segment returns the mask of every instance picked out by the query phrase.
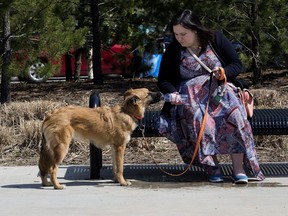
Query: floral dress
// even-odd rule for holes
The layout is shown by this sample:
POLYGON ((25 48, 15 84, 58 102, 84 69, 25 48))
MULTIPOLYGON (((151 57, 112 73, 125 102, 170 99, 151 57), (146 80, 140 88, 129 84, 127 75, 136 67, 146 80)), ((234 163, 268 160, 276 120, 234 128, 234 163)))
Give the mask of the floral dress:
MULTIPOLYGON (((247 118, 246 113, 237 93, 237 89, 233 84, 229 83, 224 84, 213 77, 212 80, 210 101, 206 123, 200 147, 193 165, 201 165, 209 174, 213 174, 213 170, 220 169, 213 159, 213 155, 222 154, 244 153, 244 164, 258 180, 263 180, 264 176, 261 171, 257 160, 251 126, 247 118)), ((159 125, 159 132, 166 137, 175 143, 184 162, 189 164, 195 149, 196 140, 200 129, 202 120, 207 102, 209 90, 210 74, 186 51, 182 51, 181 56, 180 73, 183 80, 178 87, 179 93, 187 96, 189 102, 182 105, 173 106, 171 110, 171 117, 167 117, 163 115, 160 116, 159 125)), ((198 57, 210 68, 220 67, 221 63, 215 55, 211 48, 208 46, 205 52, 198 57)))

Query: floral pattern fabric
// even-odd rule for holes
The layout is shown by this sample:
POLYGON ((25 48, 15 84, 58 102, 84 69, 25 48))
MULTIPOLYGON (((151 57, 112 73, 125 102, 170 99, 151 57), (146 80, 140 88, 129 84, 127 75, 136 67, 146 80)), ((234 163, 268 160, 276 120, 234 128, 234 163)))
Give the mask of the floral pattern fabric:
MULTIPOLYGON (((214 161, 213 157, 218 154, 244 153, 244 164, 258 180, 263 180, 264 176, 260 169, 259 164, 257 160, 252 132, 252 130, 243 106, 238 96, 236 87, 233 84, 220 82, 213 76, 211 86, 211 93, 208 114, 204 132, 198 154, 193 165, 201 165, 208 173, 218 169, 217 165, 214 161)), ((159 122, 159 132, 166 137, 175 143, 184 162, 189 164, 195 148, 196 141, 200 128, 208 98, 210 77, 209 73, 186 51, 182 51, 181 56, 181 63, 180 67, 181 75, 184 81, 179 86, 179 93, 187 95, 189 101, 183 105, 173 106, 170 112, 171 116, 168 117, 161 115, 159 122)), ((206 52, 205 52, 198 57, 210 68, 221 65, 219 61, 208 45, 206 52)))

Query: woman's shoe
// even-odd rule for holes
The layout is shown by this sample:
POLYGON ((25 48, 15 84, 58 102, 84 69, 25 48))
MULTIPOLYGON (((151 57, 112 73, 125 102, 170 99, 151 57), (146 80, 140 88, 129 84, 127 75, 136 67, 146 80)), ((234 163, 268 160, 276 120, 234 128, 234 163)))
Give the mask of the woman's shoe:
POLYGON ((220 183, 224 182, 223 175, 221 174, 216 174, 214 175, 208 175, 208 178, 209 182, 216 183, 220 183))
POLYGON ((245 175, 234 175, 233 178, 235 184, 247 184, 248 182, 248 177, 245 175))

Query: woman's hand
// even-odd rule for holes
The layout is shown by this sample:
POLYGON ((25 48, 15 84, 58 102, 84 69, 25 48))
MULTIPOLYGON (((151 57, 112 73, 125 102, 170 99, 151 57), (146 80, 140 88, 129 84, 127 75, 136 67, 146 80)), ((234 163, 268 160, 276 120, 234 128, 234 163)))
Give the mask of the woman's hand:
POLYGON ((212 71, 214 74, 216 79, 221 80, 225 80, 226 82, 226 77, 224 69, 221 67, 215 67, 212 71))
POLYGON ((178 92, 174 92, 170 94, 171 96, 170 95, 171 99, 169 100, 171 100, 170 103, 174 105, 181 105, 183 103, 181 97, 181 96, 178 92))

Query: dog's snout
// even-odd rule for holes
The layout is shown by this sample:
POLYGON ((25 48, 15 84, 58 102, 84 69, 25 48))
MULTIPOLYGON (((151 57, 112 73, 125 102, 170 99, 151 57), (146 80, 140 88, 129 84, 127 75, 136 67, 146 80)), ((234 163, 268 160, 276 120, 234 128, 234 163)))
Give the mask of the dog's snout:
POLYGON ((159 92, 158 91, 156 96, 158 101, 164 100, 163 99, 163 95, 159 92))
POLYGON ((152 102, 150 103, 156 103, 162 100, 162 98, 163 98, 161 93, 159 92, 150 92, 150 96, 152 97, 152 102))

